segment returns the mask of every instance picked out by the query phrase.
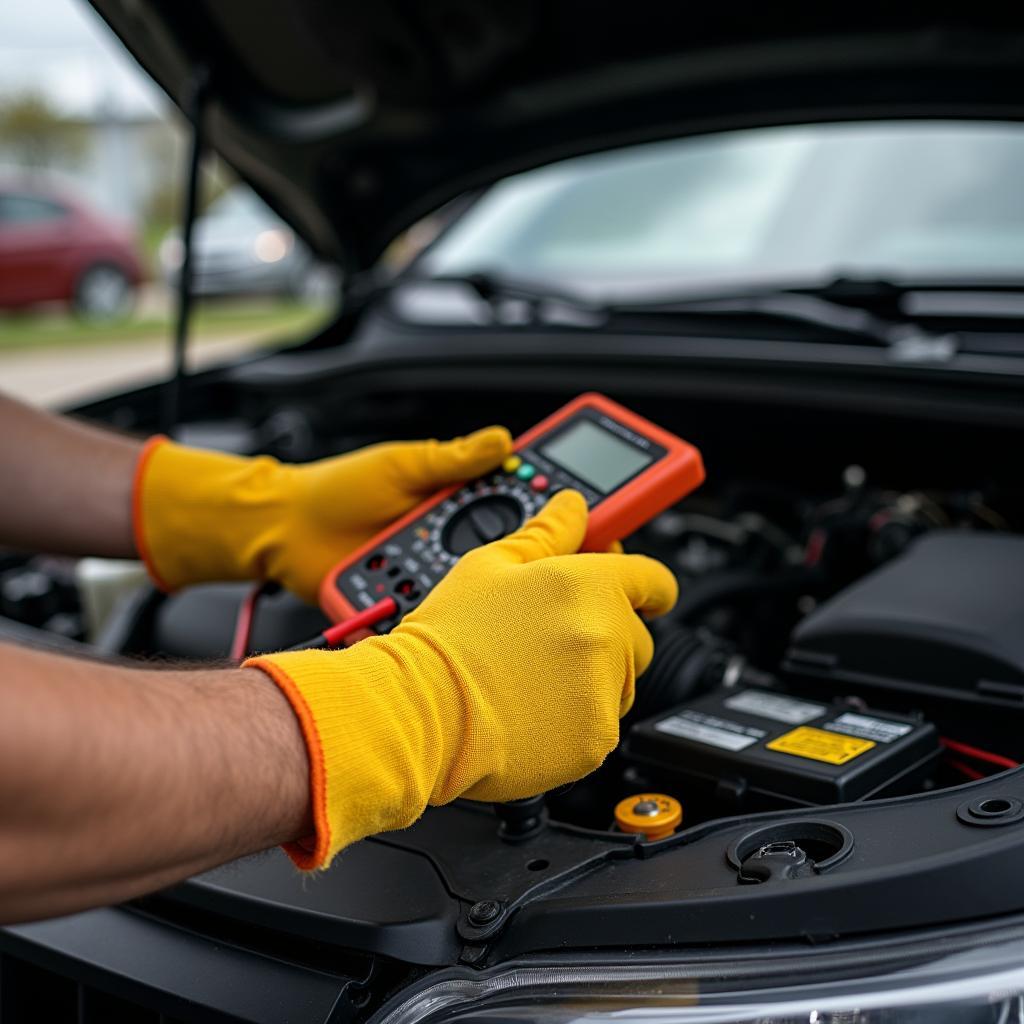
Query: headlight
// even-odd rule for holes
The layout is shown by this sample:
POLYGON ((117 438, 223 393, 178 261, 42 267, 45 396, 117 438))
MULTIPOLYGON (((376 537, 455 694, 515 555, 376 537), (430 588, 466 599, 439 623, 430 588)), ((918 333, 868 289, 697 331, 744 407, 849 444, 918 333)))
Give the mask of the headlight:
POLYGON ((254 256, 263 263, 275 263, 284 258, 292 248, 293 238, 291 232, 285 229, 271 229, 261 232, 255 239, 253 245, 254 256))
MULTIPOLYGON (((1020 1024, 1024 1019, 1024 952, 1019 943, 952 955, 897 972, 837 981, 797 983, 807 964, 794 958, 787 974, 776 968, 739 967, 734 963, 631 967, 525 968, 495 971, 478 979, 451 979, 428 987, 381 1015, 373 1024, 567 1024, 571 1021, 616 1024, 958 1024, 1020 1024)), ((844 975, 870 955, 863 951, 848 954, 844 975)), ((834 957, 831 971, 838 973, 834 957)))

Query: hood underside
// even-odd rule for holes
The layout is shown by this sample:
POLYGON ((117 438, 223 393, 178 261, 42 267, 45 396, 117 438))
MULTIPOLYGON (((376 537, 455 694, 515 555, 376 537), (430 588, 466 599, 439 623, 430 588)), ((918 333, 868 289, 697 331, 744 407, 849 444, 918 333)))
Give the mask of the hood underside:
POLYGON ((349 0, 189 0, 91 0, 94 6, 150 74, 187 113, 202 82, 208 143, 324 256, 355 272, 369 266, 399 231, 461 193, 506 175, 561 158, 636 142, 746 127, 826 121, 912 117, 1021 119, 1024 115, 1024 11, 1020 6, 868 5, 773 5, 683 6, 642 0, 629 4, 571 0, 378 0, 369 4, 349 0))

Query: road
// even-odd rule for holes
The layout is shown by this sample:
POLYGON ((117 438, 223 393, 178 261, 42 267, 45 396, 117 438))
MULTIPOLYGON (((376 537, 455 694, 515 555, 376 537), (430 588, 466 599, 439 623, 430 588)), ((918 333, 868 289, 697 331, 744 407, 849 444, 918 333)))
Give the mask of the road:
MULTIPOLYGON (((24 331, 24 324, 38 332, 42 344, 0 345, 0 390, 37 405, 57 407, 168 376, 171 368, 171 339, 174 299, 163 286, 151 282, 140 290, 133 317, 149 326, 135 338, 118 323, 116 340, 104 341, 102 334, 57 342, 46 338, 46 330, 75 327, 62 308, 42 309, 21 321, 0 318, 0 341, 10 323, 24 331), (152 323, 167 320, 166 330, 154 331, 152 323)), ((236 300, 224 300, 211 307, 222 319, 201 324, 202 310, 197 308, 188 347, 190 371, 224 361, 271 341, 286 341, 295 335, 295 318, 305 316, 301 308, 283 310, 277 298, 248 297, 236 300)))
MULTIPOLYGON (((156 340, 147 338, 100 345, 88 344, 0 352, 0 387, 5 392, 37 405, 55 407, 73 403, 108 392, 148 382, 168 375, 171 367, 171 343, 169 338, 156 340)), ((254 347, 252 332, 243 335, 197 338, 189 346, 189 368, 193 370, 223 361, 254 347)))

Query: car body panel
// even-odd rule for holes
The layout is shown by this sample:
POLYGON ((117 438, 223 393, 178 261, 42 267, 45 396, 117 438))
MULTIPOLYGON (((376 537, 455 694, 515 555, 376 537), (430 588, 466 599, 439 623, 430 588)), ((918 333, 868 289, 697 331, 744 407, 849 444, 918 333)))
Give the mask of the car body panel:
MULTIPOLYGON (((763 124, 882 116, 1024 117, 1020 12, 808 9, 791 25, 775 10, 682 13, 676 6, 508 2, 336 4, 326 0, 173 3, 169 0, 93 0, 177 102, 192 111, 196 89, 204 93, 207 138, 319 252, 367 268, 395 232, 450 197, 502 175, 559 157, 637 141, 763 124)), ((231 971, 223 978, 248 1004, 228 1010, 242 1020, 267 1016, 248 997, 266 990, 262 950, 286 967, 338 973, 356 956, 463 970, 549 950, 574 963, 641 961, 646 956, 738 958, 793 947, 802 961, 841 950, 846 973, 861 971, 866 958, 848 947, 853 936, 875 957, 905 929, 1008 917, 1024 905, 1017 832, 966 825, 956 814, 965 801, 1017 793, 1019 772, 913 798, 713 821, 642 849, 634 838, 560 825, 519 845, 503 841, 489 807, 463 804, 429 810, 413 827, 353 846, 324 875, 301 879, 279 853, 226 866, 130 907, 0 932, 0 955, 128 993, 184 994, 200 1014, 220 1007, 205 989, 226 956, 249 956, 258 985, 231 971), (728 852, 764 821, 824 816, 848 824, 856 843, 835 872, 748 889, 740 885, 728 852), (470 910, 476 901, 502 904, 500 915, 474 933, 470 910)), ((365 316, 349 307, 306 346, 189 377, 184 407, 190 427, 234 417, 251 430, 253 451, 285 435, 342 447, 387 437, 454 434, 498 417, 517 430, 584 387, 604 390, 700 443, 715 477, 730 479, 752 458, 781 482, 827 476, 831 482, 870 442, 878 460, 951 473, 964 446, 977 470, 1005 471, 1024 426, 1019 357, 955 352, 948 362, 905 365, 888 349, 832 341, 592 331, 431 326, 402 319, 384 298, 365 316)), ((141 431, 157 427, 156 385, 94 404, 85 414, 141 431)), ((308 1009, 306 1019, 359 1020, 338 994, 338 1007, 308 1009)), ((418 981, 410 971, 370 989, 379 1001, 418 981)), ((160 1012, 186 1012, 165 999, 160 1012)))

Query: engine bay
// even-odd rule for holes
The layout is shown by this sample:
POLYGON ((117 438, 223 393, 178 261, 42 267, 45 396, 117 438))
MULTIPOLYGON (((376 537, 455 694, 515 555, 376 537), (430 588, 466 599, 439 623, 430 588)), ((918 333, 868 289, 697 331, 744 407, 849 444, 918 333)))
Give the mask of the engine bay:
MULTIPOLYGON (((988 873, 1014 870, 1015 858, 984 843, 1024 816, 1010 770, 1024 758, 1024 661, 1016 627, 1024 611, 1024 495, 1003 452, 1007 433, 991 427, 747 402, 738 421, 734 404, 697 398, 686 403, 635 387, 618 391, 599 378, 584 383, 606 391, 701 447, 708 472, 706 485, 623 541, 626 549, 659 557, 679 576, 681 597, 673 613, 651 624, 656 655, 622 724, 620 746, 593 775, 535 799, 494 806, 465 801, 428 811, 414 827, 356 844, 310 889, 280 855, 225 866, 141 903, 149 912, 210 931, 235 918, 351 948, 376 947, 417 964, 478 963, 564 944, 655 944, 671 937, 763 938, 828 932, 842 911, 845 932, 878 927, 882 904, 867 892, 886 874, 920 858, 925 827, 931 852, 992 859, 988 873), (782 878, 852 882, 829 898, 771 885, 782 878), (771 906, 784 893, 786 906, 751 923, 749 899, 771 906), (598 906, 607 924, 595 935, 590 916, 598 906), (667 831, 665 807, 680 809, 667 831), (700 908, 715 907, 712 926, 700 908)), ((111 589, 109 575, 59 558, 6 554, 0 581, 4 635, 92 656, 224 663, 247 585, 203 585, 166 597, 136 577, 111 589)), ((234 386, 221 414, 190 421, 183 439, 300 461, 390 438, 452 435, 495 420, 519 431, 572 394, 552 389, 529 395, 497 388, 451 393, 446 387, 335 388, 290 380, 284 393, 269 387, 262 368, 257 386, 234 386)), ((327 625, 320 611, 281 592, 262 601, 253 622, 252 650, 281 649, 327 625)), ((906 884, 900 920, 931 920, 940 909, 906 884)), ((913 876, 924 892, 948 882, 923 870, 913 876)), ((978 893, 964 893, 964 916, 979 912, 978 893)))
POLYGON ((660 792, 680 800, 686 826, 737 814, 870 800, 956 786, 1016 766, 1022 751, 1013 719, 1021 711, 1019 615, 1024 608, 1024 539, 1011 533, 1010 521, 976 492, 896 492, 872 487, 861 465, 844 467, 836 496, 819 503, 779 502, 779 495, 740 486, 723 502, 695 497, 649 524, 627 547, 663 558, 681 578, 681 602, 665 620, 652 624, 657 652, 623 727, 623 744, 599 774, 610 787, 605 800, 586 809, 578 787, 548 800, 567 819, 601 828, 600 812, 632 793, 660 792))
MULTIPOLYGON (((663 793, 682 804, 684 828, 735 814, 819 806, 930 791, 980 779, 1015 765, 1024 753, 1016 718, 1024 709, 1024 650, 1016 624, 1024 613, 1024 554, 1019 491, 967 469, 959 487, 935 486, 928 476, 955 477, 957 469, 928 454, 916 468, 922 486, 895 487, 884 476, 893 453, 884 454, 877 480, 870 461, 808 466, 808 480, 790 481, 795 467, 788 461, 778 479, 730 474, 716 466, 716 452, 729 443, 712 434, 708 484, 625 540, 627 550, 655 555, 679 577, 681 598, 671 615, 651 624, 657 651, 622 727, 620 749, 592 776, 545 798, 545 814, 586 830, 616 830, 613 808, 632 794, 663 793)), ((95 608, 108 584, 65 559, 7 554, 0 579, 0 611, 9 619, 76 642, 88 639, 105 654, 184 659, 224 658, 245 587, 207 586, 166 598, 145 587, 131 587, 97 626, 95 608)), ((264 602, 253 631, 256 650, 286 645, 322 626, 321 614, 283 594, 264 602)), ((263 425, 304 418, 297 443, 295 424, 261 447, 286 457, 311 456, 336 446, 357 447, 361 438, 318 439, 311 414, 277 409, 263 425)), ((804 426, 775 415, 760 449, 804 426)), ((904 427, 911 445, 917 428, 904 427)))

